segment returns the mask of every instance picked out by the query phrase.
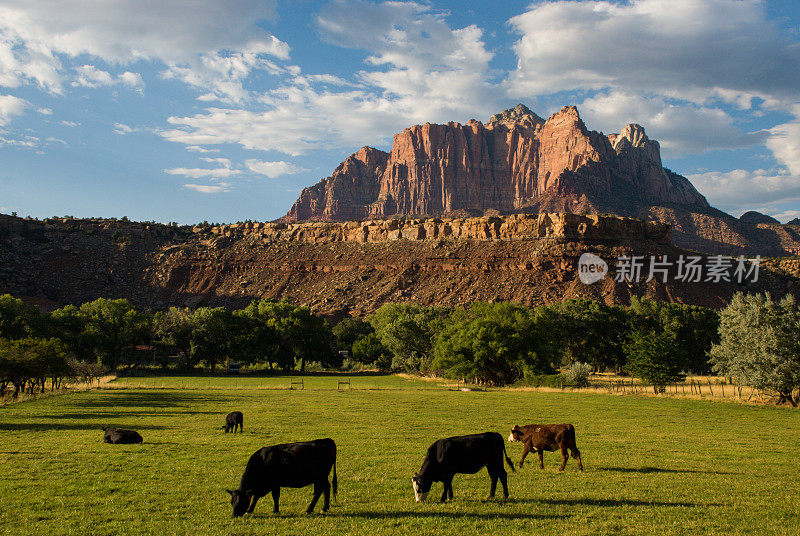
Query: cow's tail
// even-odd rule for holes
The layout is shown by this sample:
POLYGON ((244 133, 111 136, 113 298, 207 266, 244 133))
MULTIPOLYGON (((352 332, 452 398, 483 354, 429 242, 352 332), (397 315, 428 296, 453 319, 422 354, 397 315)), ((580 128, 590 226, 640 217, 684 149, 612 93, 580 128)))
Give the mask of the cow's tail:
POLYGON ((507 454, 506 448, 505 441, 502 441, 503 450, 503 454, 507 463, 513 472, 517 472, 512 461, 507 454))
POLYGON ((334 460, 333 471, 332 486, 332 490, 334 495, 337 495, 338 487, 338 483, 336 469, 336 460, 334 460))
POLYGON ((574 449, 571 449, 571 455, 573 459, 580 459, 581 455, 580 451, 577 447, 575 436, 575 431, 574 426, 570 425, 569 432, 571 436, 571 443, 574 447, 574 449))

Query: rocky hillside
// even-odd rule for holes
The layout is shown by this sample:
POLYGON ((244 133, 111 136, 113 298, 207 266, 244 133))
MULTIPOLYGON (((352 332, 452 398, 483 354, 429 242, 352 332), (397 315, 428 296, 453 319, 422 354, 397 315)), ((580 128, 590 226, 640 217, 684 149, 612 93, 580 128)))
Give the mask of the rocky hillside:
POLYGON ((568 212, 601 214, 608 213, 662 221, 673 226, 676 245, 711 253, 779 255, 796 252, 800 246, 798 233, 767 217, 744 217, 740 220, 713 208, 687 179, 662 167, 659 143, 649 139, 641 125, 629 124, 617 134, 606 135, 587 129, 575 107, 564 107, 545 121, 522 104, 491 117, 485 124, 472 119, 465 125, 457 123, 415 125, 395 135, 391 153, 365 146, 343 161, 331 176, 304 190, 282 221, 346 221, 399 216, 412 217, 457 214, 568 212))
POLYGON ((480 300, 508 300, 529 304, 551 303, 576 296, 624 304, 634 295, 721 308, 736 290, 800 293, 795 263, 780 261, 760 273, 758 282, 676 283, 674 267, 665 284, 658 277, 646 282, 646 269, 640 281, 616 281, 611 272, 621 256, 666 257, 674 261, 688 253, 671 245, 669 227, 659 223, 619 218, 565 214, 516 215, 499 217, 372 220, 340 223, 245 223, 215 227, 179 227, 108 220, 57 219, 38 221, 0 215, 0 293, 9 293, 47 308, 80 303, 99 297, 124 297, 141 307, 160 309, 171 306, 225 305, 239 307, 258 297, 287 298, 295 303, 309 305, 318 313, 334 316, 365 314, 390 301, 453 305, 480 300), (583 253, 592 253, 609 263, 609 275, 590 286, 580 281, 578 261, 583 253))

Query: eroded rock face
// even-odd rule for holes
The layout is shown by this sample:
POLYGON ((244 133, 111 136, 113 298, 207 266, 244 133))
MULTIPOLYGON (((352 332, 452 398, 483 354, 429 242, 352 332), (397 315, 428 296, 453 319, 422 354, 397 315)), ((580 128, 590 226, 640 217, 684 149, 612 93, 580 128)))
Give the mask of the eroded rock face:
POLYGON ((542 213, 490 217, 454 218, 394 219, 343 222, 267 223, 248 223, 219 226, 210 229, 211 234, 234 239, 253 238, 264 243, 287 241, 320 244, 340 242, 377 243, 404 240, 420 241, 429 240, 446 240, 515 241, 553 239, 603 241, 645 241, 665 245, 670 243, 670 226, 663 223, 625 218, 563 213, 542 213))
POLYGON ((666 171, 662 166, 658 142, 649 139, 641 126, 632 124, 609 136, 587 129, 574 106, 564 107, 545 121, 522 104, 491 117, 486 124, 473 120, 463 125, 458 123, 414 125, 395 135, 391 153, 364 147, 341 164, 331 176, 304 190, 283 221, 340 221, 398 216, 429 216, 461 211, 483 213, 491 209, 502 213, 559 211, 612 212, 633 216, 643 206, 657 204, 678 204, 696 208, 708 207, 708 203, 685 178, 666 171))

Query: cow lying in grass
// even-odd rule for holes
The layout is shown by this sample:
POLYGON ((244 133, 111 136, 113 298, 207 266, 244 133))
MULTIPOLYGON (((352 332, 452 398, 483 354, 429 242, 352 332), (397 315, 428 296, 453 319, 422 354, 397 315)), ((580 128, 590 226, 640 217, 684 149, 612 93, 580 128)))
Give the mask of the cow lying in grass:
POLYGON ((438 439, 428 450, 420 471, 412 479, 412 485, 417 503, 425 500, 431 488, 433 482, 443 482, 444 487, 440 502, 453 498, 452 481, 455 474, 474 474, 486 466, 491 480, 490 497, 494 496, 498 478, 503 486, 504 497, 508 499, 507 474, 503 465, 503 457, 514 472, 513 463, 506 453, 502 435, 494 432, 438 439))
POLYGON ((237 426, 239 429, 239 433, 243 432, 243 413, 239 411, 235 411, 230 413, 226 417, 226 422, 223 428, 227 434, 230 430, 231 432, 236 433, 237 426))
POLYGON ((562 424, 548 425, 532 424, 523 426, 516 425, 512 428, 508 441, 522 441, 524 448, 522 457, 519 463, 519 468, 523 466, 525 458, 529 452, 536 452, 539 458, 540 468, 543 469, 543 451, 554 451, 560 448, 563 459, 559 471, 563 471, 569 458, 567 451, 571 452, 572 457, 576 459, 580 470, 583 471, 581 455, 576 445, 574 425, 570 424, 562 424))
POLYGON ((247 513, 252 513, 258 500, 265 495, 271 492, 273 497, 273 513, 279 513, 280 487, 299 488, 314 484, 313 498, 305 513, 311 514, 320 496, 324 494, 323 512, 328 511, 331 487, 337 494, 336 457, 336 445, 332 439, 318 439, 313 441, 284 444, 261 448, 250 457, 237 490, 225 490, 230 494, 234 518, 247 513), (332 487, 327 478, 333 468, 332 487))
POLYGON ((142 443, 143 439, 141 435, 135 431, 131 430, 127 430, 110 427, 103 427, 104 435, 103 442, 114 444, 131 444, 142 443))

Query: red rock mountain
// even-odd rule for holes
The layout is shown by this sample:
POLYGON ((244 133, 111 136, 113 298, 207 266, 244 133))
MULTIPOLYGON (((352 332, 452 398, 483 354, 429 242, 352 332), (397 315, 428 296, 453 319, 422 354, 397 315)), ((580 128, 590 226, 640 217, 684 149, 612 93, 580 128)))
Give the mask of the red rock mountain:
POLYGON ((629 124, 618 133, 608 135, 588 129, 574 106, 566 106, 545 121, 522 104, 493 116, 485 124, 472 119, 466 124, 457 123, 416 125, 395 134, 391 153, 365 146, 342 162, 331 175, 303 191, 282 222, 366 220, 399 216, 418 217, 457 213, 477 215, 495 211, 500 213, 543 212, 608 213, 658 220, 674 225, 674 241, 680 246, 716 253, 760 253, 776 255, 797 251, 800 238, 779 224, 750 218, 739 220, 711 207, 689 180, 662 167, 659 142, 649 139, 641 125, 629 124))
POLYGON ((346 159, 328 178, 305 190, 285 218, 290 221, 383 218, 397 215, 422 216, 461 211, 483 212, 492 209, 502 212, 537 211, 629 211, 632 206, 672 203, 699 208, 708 207, 708 203, 685 178, 671 173, 662 167, 658 142, 649 139, 640 125, 627 125, 620 133, 607 136, 587 129, 575 107, 565 107, 545 121, 521 104, 514 108, 493 116, 486 124, 473 120, 464 125, 457 123, 416 125, 395 135, 391 153, 365 147, 346 159))

